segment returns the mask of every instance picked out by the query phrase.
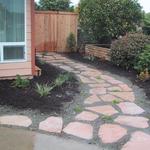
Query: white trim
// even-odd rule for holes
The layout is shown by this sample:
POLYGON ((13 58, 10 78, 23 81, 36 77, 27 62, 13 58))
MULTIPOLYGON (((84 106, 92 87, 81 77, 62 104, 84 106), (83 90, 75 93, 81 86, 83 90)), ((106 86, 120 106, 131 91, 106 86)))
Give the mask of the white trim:
POLYGON ((25 22, 24 20, 25 29, 24 27, 25 37, 24 42, 0 42, 0 56, 1 56, 0 60, 0 64, 3 63, 11 63, 22 62, 26 62, 27 60, 27 34, 26 36, 27 32, 26 34, 27 28, 27 19, 26 21, 27 17, 27 0, 23 0, 24 2, 24 12, 25 10, 24 15, 25 22), (3 47, 5 46, 24 46, 24 59, 18 60, 19 59, 15 60, 4 60, 3 51, 4 51, 3 47))

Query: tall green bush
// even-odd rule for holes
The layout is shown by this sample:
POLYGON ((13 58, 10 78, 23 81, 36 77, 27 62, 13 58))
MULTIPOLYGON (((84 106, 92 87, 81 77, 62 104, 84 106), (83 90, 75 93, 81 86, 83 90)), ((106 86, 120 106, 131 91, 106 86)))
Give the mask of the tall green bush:
POLYGON ((144 24, 143 29, 144 33, 150 35, 150 13, 146 13, 148 14, 145 14, 144 19, 144 24))
POLYGON ((67 49, 71 52, 75 52, 76 50, 76 38, 74 34, 72 33, 71 32, 67 39, 67 49))
POLYGON ((139 73, 143 72, 147 70, 148 70, 149 74, 150 72, 150 45, 147 45, 144 49, 144 50, 139 56, 137 59, 137 60, 134 67, 139 73))
POLYGON ((140 25, 143 15, 140 4, 139 4, 137 0, 80 0, 80 9, 79 14, 80 28, 82 32, 83 38, 86 38, 85 41, 98 43, 102 43, 107 44, 105 43, 110 43, 112 38, 113 39, 119 37, 120 35, 124 35, 128 32, 135 31, 137 25, 140 25))
POLYGON ((36 7, 37 9, 44 10, 61 11, 69 11, 70 9, 70 2, 71 4, 70 0, 40 0, 39 3, 38 7, 36 7))
POLYGON ((118 66, 120 66, 127 69, 134 68, 134 65, 140 53, 142 53, 146 44, 150 43, 150 37, 141 33, 131 33, 113 42, 111 48, 111 61, 118 66))

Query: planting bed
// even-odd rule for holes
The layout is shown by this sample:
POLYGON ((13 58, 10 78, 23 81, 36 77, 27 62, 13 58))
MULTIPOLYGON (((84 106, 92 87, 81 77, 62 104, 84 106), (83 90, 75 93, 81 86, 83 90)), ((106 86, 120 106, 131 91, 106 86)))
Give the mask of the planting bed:
POLYGON ((64 84, 60 87, 55 88, 48 96, 44 97, 40 97, 40 96, 35 90, 36 83, 44 84, 49 84, 53 82, 58 76, 59 75, 65 73, 65 71, 59 69, 49 65, 50 64, 44 64, 37 62, 37 64, 42 70, 42 74, 40 77, 36 77, 30 81, 30 85, 28 88, 22 89, 17 88, 12 86, 13 79, 12 81, 8 80, 0 81, 0 103, 1 107, 5 106, 9 107, 14 110, 21 110, 19 111, 28 110, 35 110, 40 112, 41 113, 45 113, 49 114, 51 113, 55 113, 59 114, 63 112, 65 109, 64 107, 69 103, 73 101, 73 97, 78 93, 78 83, 76 79, 74 77, 66 83, 64 84))
POLYGON ((145 82, 140 80, 137 78, 137 74, 136 71, 132 70, 128 70, 128 71, 119 67, 116 66, 111 63, 112 62, 102 60, 98 58, 96 58, 92 61, 84 58, 84 55, 83 55, 79 53, 71 53, 67 54, 67 57, 71 58, 75 60, 77 60, 83 63, 89 64, 97 68, 98 69, 105 71, 109 71, 111 73, 124 77, 128 78, 132 83, 138 86, 143 89, 144 89, 145 92, 149 100, 150 100, 150 80, 146 81, 145 82))

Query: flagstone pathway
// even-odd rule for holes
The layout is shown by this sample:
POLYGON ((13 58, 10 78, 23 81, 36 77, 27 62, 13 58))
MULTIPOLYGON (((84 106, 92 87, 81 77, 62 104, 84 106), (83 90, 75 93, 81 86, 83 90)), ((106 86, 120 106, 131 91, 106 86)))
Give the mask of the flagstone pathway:
MULTIPOLYGON (((40 53, 36 56, 42 61, 44 61, 67 71, 74 73, 81 83, 88 87, 87 96, 83 101, 81 112, 75 114, 73 118, 68 123, 64 122, 64 118, 62 117, 50 116, 45 120, 39 123, 39 129, 47 132, 52 133, 64 134, 68 136, 75 137, 89 141, 90 140, 98 139, 100 144, 104 146, 107 145, 119 144, 118 149, 125 150, 150 150, 150 138, 149 123, 149 119, 145 117, 146 111, 142 108, 136 104, 136 98, 132 88, 125 83, 116 79, 102 71, 88 66, 88 65, 77 62, 59 54, 54 53, 50 53, 43 57, 40 53)), ((25 116, 2 116, 0 119, 0 124, 5 124, 23 126, 27 127, 31 125, 32 121, 25 116)))

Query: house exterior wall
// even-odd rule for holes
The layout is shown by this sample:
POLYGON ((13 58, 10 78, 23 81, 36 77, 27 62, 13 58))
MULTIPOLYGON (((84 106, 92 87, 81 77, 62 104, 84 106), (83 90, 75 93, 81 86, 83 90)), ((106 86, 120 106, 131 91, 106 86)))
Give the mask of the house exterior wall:
POLYGON ((31 31, 32 25, 33 13, 34 8, 33 3, 35 1, 31 0, 26 0, 26 52, 27 60, 23 62, 14 62, 4 63, 0 63, 0 78, 13 78, 17 75, 28 76, 32 76, 34 73, 34 56, 35 58, 34 52, 31 52, 34 50, 34 46, 31 39, 33 35, 31 31))

